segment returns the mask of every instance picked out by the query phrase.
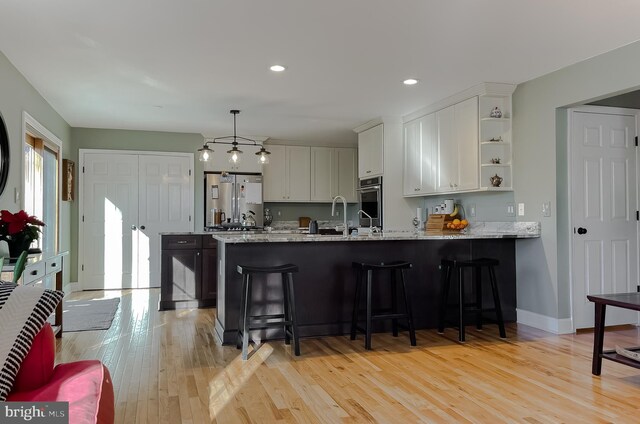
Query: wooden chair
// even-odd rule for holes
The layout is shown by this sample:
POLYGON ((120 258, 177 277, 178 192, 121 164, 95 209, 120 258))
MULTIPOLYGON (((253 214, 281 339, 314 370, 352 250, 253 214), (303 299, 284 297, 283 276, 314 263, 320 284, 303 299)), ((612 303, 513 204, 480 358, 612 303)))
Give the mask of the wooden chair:
POLYGON ((17 283, 21 276, 25 268, 28 254, 28 250, 27 252, 26 250, 21 253, 16 262, 14 267, 13 274, 13 283, 17 283))

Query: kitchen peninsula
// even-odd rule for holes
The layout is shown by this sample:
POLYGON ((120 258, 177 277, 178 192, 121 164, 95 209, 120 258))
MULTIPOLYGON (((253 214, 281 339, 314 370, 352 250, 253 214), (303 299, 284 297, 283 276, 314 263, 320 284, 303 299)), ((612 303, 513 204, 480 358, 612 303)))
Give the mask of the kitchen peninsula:
MULTIPOLYGON (((466 259, 484 257, 492 257, 500 260, 500 266, 496 269, 504 317, 505 321, 516 321, 515 240, 540 237, 540 224, 523 222, 473 223, 467 232, 456 234, 426 234, 422 232, 395 232, 347 237, 332 235, 254 233, 242 234, 218 233, 210 236, 218 242, 218 261, 217 308, 215 330, 217 337, 225 344, 235 343, 241 293, 241 278, 236 269, 239 264, 252 266, 265 265, 296 264, 300 271, 294 277, 298 324, 301 337, 348 334, 356 283, 351 262, 387 262, 395 260, 410 261, 414 267, 407 272, 407 283, 416 328, 436 328, 436 323, 440 278, 439 265, 442 258, 466 259)), ((255 284, 253 294, 252 313, 268 314, 281 313, 282 295, 280 275, 268 275, 266 284, 255 284)), ((268 329, 256 333, 262 340, 283 337, 281 329, 268 329)), ((493 304, 488 291, 482 295, 488 304, 493 304)), ((384 306, 385 292, 376 297, 384 306)))

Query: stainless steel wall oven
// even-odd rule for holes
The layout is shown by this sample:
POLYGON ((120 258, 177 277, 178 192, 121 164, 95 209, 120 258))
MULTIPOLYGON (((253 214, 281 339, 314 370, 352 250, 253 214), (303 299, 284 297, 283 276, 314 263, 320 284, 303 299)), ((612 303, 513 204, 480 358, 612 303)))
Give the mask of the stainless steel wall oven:
MULTIPOLYGON (((382 177, 375 177, 373 178, 363 179, 359 181, 358 195, 361 209, 373 218, 372 225, 377 227, 382 228, 382 177)), ((364 227, 368 227, 370 223, 369 218, 361 214, 359 215, 359 226, 364 227)))

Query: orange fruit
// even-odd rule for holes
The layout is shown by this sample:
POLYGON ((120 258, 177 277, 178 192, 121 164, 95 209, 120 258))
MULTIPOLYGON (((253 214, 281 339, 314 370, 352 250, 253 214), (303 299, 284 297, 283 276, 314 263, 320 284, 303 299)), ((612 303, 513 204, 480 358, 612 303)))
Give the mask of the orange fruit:
POLYGON ((460 220, 456 218, 456 219, 453 220, 453 224, 456 225, 460 224, 461 221, 460 220))
POLYGON ((465 219, 464 219, 460 222, 465 226, 469 225, 468 224, 468 221, 465 219))

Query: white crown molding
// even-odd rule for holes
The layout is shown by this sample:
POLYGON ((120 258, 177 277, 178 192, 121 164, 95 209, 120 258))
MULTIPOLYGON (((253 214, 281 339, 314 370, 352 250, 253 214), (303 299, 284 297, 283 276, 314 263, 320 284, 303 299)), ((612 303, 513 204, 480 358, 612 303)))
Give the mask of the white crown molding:
POLYGON ((510 96, 515 91, 516 85, 503 83, 482 83, 455 94, 404 116, 403 117, 403 122, 408 122, 421 117, 438 111, 450 106, 468 99, 475 96, 510 96))

